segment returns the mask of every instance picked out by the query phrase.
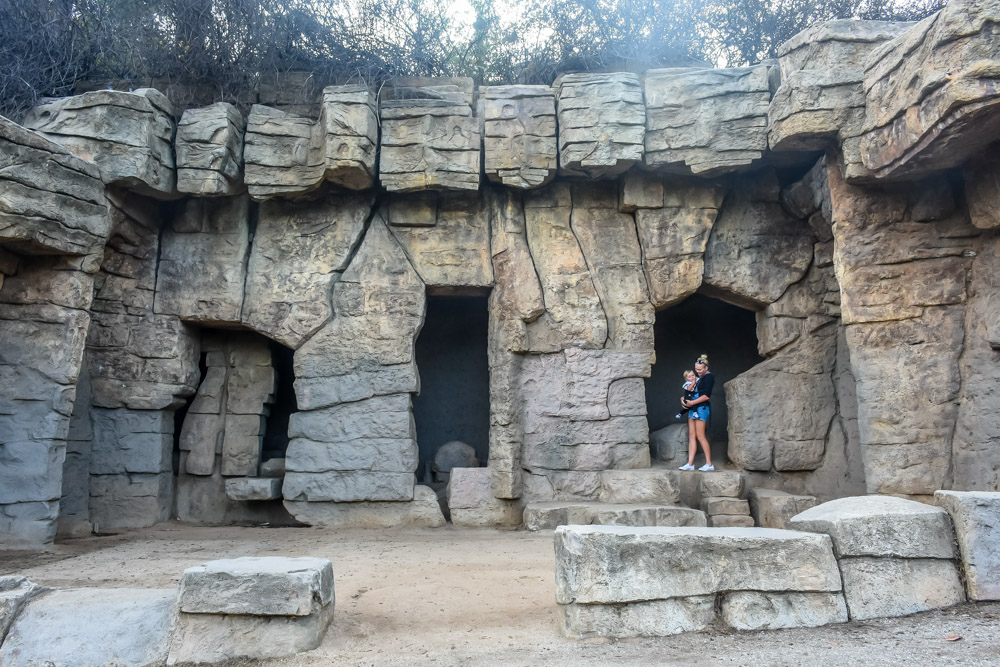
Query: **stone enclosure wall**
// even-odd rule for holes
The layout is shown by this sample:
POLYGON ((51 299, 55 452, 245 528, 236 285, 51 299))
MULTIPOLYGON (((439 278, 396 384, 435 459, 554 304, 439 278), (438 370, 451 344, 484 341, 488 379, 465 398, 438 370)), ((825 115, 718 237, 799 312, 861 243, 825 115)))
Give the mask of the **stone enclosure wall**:
POLYGON ((869 492, 928 498, 938 489, 997 490, 1000 480, 997 382, 1000 155, 1000 3, 986 0, 954 0, 940 13, 916 24, 832 20, 813 27, 783 45, 778 60, 743 68, 562 75, 550 86, 476 86, 468 79, 396 79, 378 93, 359 84, 324 89, 313 116, 255 104, 247 116, 225 103, 180 112, 156 90, 92 92, 43 104, 19 124, 0 122, 0 547, 32 547, 51 542, 56 534, 148 525, 172 516, 198 522, 279 521, 347 525, 443 522, 433 491, 416 485, 418 447, 411 400, 421 389, 415 351, 430 295, 488 295, 489 447, 479 504, 501 523, 527 501, 599 499, 602 473, 651 467, 645 384, 654 358, 655 313, 698 293, 756 312, 760 363, 736 378, 715 367, 728 407, 729 457, 750 483, 829 499, 869 492), (273 405, 293 403, 280 395, 273 344, 293 350, 294 400, 284 458, 264 459, 262 445, 273 405))

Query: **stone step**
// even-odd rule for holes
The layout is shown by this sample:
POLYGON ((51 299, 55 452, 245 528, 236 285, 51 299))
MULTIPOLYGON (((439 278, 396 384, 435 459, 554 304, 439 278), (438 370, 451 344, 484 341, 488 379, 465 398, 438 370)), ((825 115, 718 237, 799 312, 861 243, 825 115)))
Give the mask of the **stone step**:
POLYGON ((737 498, 725 497, 702 497, 700 508, 710 516, 717 515, 741 515, 750 516, 750 509, 748 501, 737 498))
POLYGON ((600 488, 597 499, 601 503, 675 505, 680 502, 680 491, 677 484, 678 477, 675 473, 681 472, 659 466, 651 468, 607 470, 600 472, 600 488))
POLYGON ((593 525, 681 527, 685 526, 702 527, 708 525, 705 512, 678 505, 632 503, 608 503, 581 501, 551 501, 530 504, 525 507, 523 517, 524 528, 534 531, 554 528, 560 525, 593 525))
POLYGON ((226 495, 230 500, 241 501, 268 501, 282 498, 282 478, 261 478, 238 477, 226 479, 225 486, 226 495))

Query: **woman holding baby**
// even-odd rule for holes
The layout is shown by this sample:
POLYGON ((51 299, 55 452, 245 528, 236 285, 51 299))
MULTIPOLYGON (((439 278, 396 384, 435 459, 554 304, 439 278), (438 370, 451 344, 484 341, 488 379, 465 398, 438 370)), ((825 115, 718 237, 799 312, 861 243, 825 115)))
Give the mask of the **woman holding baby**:
POLYGON ((708 355, 701 355, 695 364, 694 370, 697 377, 693 391, 686 391, 685 397, 681 399, 682 407, 687 410, 689 438, 688 463, 680 467, 681 470, 695 470, 694 461, 698 445, 700 445, 705 455, 706 463, 697 470, 706 472, 715 470, 712 462, 710 445, 706 436, 706 428, 710 413, 710 400, 714 384, 714 377, 709 369, 708 355))

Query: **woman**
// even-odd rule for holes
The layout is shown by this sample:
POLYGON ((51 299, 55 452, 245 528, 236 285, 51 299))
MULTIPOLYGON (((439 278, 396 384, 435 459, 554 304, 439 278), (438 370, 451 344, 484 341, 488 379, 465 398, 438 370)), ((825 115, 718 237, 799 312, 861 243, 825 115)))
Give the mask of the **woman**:
POLYGON ((710 445, 706 436, 706 427, 710 412, 710 399, 714 384, 714 377, 709 370, 709 364, 707 355, 702 355, 695 363, 695 372, 698 377, 695 397, 689 400, 681 399, 682 406, 688 410, 689 448, 689 458, 687 464, 680 467, 680 470, 695 470, 694 459, 699 443, 705 455, 706 463, 697 470, 708 472, 716 470, 712 463, 710 445))

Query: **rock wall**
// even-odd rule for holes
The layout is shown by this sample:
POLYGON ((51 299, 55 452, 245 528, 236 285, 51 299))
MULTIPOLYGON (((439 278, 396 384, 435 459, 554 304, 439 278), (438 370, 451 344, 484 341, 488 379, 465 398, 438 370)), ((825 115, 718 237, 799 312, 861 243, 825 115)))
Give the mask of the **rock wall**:
POLYGON ((413 346, 424 322, 426 295, 488 295, 490 399, 488 467, 491 511, 507 522, 518 500, 600 500, 599 472, 650 466, 644 383, 655 360, 654 315, 697 293, 756 312, 760 364, 726 383, 731 458, 751 483, 827 499, 867 491, 925 497, 942 488, 993 490, 1000 471, 992 414, 1000 324, 994 313, 1000 126, 997 98, 997 0, 957 0, 918 25, 837 20, 812 27, 780 47, 778 61, 744 68, 565 74, 548 86, 474 86, 470 79, 398 78, 376 94, 364 85, 330 86, 308 99, 278 99, 262 87, 246 120, 228 104, 178 111, 157 91, 98 91, 43 104, 24 121, 34 132, 0 119, 0 394, 0 518, 4 545, 51 542, 59 515, 66 533, 149 524, 172 514, 219 523, 273 513, 279 497, 300 521, 328 525, 440 524, 432 490, 415 486, 417 447, 411 402, 421 385, 413 346), (256 481, 271 400, 292 412, 287 431, 268 434, 277 453, 289 442, 283 481, 256 481), (267 338, 293 351, 294 395, 276 396, 267 338), (219 403, 231 384, 240 406, 219 403), (271 509, 251 510, 257 497, 270 497, 271 509))

